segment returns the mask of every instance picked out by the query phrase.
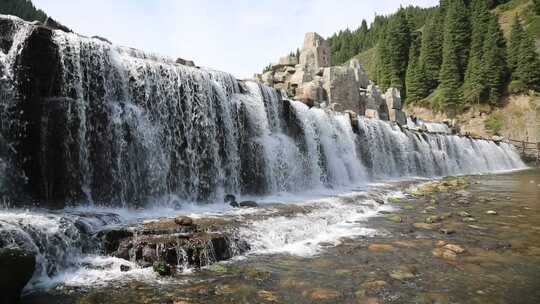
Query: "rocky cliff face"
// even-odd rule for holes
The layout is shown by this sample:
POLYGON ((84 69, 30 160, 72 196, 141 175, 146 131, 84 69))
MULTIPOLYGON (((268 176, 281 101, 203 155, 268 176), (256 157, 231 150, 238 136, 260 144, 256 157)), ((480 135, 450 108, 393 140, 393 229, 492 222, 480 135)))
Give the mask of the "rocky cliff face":
POLYGON ((394 121, 401 125, 406 125, 406 116, 401 107, 401 99, 399 90, 392 88, 385 94, 372 82, 358 60, 354 59, 342 66, 331 66, 331 53, 327 41, 316 33, 306 33, 303 46, 299 57, 287 56, 280 59, 278 64, 272 65, 272 70, 255 77, 260 81, 279 90, 285 91, 288 97, 302 102, 310 106, 328 106, 335 110, 350 111, 360 115, 378 119, 394 121))

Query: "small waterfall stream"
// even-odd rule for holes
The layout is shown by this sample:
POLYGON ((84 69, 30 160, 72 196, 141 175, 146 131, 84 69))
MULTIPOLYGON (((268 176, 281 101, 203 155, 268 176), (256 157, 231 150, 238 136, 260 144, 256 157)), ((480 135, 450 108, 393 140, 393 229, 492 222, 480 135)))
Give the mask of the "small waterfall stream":
MULTIPOLYGON (((160 207, 158 202, 174 196, 177 202, 198 202, 202 204, 221 201, 225 192, 245 196, 257 196, 302 193, 325 190, 350 192, 369 183, 393 179, 485 173, 525 168, 516 151, 507 144, 443 134, 430 134, 401 129, 386 122, 361 118, 352 125, 348 115, 317 108, 309 108, 300 102, 285 100, 278 91, 252 81, 239 81, 227 73, 183 66, 169 59, 70 33, 46 30, 10 17, 0 16, 0 21, 11 43, 0 51, 0 196, 10 202, 11 208, 0 210, 0 232, 3 247, 9 241, 36 253, 38 258, 37 278, 52 277, 63 270, 80 266, 88 253, 97 254, 99 246, 90 236, 109 225, 124 224, 124 220, 116 214, 91 212, 82 214, 59 210, 22 211, 31 201, 62 208, 67 204, 124 208, 160 207), (43 84, 45 78, 51 85, 38 97, 33 89, 43 84), (56 69, 42 69, 41 65, 51 63, 56 69), (35 48, 42 58, 35 58, 35 48)), ((257 250, 286 246, 291 239, 306 246, 303 240, 328 241, 340 231, 361 229, 341 224, 362 219, 378 210, 375 203, 359 207, 332 201, 311 214, 289 218, 285 226, 276 226, 273 218, 253 226, 252 236, 269 231, 275 234, 271 241, 254 238, 257 250)))

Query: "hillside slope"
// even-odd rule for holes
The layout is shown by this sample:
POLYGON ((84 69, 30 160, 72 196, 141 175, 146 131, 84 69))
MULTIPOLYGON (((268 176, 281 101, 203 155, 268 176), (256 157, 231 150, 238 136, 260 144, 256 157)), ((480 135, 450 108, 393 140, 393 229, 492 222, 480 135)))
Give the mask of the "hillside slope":
MULTIPOLYGON (((533 0, 512 0, 504 4, 501 4, 494 8, 493 12, 499 16, 499 22, 506 38, 510 37, 510 30, 513 18, 516 16, 520 16, 522 18, 525 28, 536 40, 537 51, 540 55, 540 15, 535 14, 533 7, 533 0)), ((371 79, 377 79, 377 73, 378 61, 377 63, 378 54, 377 45, 362 51, 353 57, 359 60, 366 70, 371 79)), ((419 28, 420 32, 423 28, 419 28)))

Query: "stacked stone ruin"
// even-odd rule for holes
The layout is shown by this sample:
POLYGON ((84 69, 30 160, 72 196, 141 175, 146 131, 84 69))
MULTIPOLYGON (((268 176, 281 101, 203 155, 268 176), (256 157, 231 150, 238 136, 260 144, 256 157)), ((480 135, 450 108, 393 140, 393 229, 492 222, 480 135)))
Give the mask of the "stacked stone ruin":
POLYGON ((273 65, 271 69, 261 75, 255 75, 258 80, 268 85, 285 92, 289 98, 303 102, 309 106, 326 107, 336 110, 353 113, 371 118, 394 121, 401 125, 406 125, 406 116, 402 109, 401 99, 399 89, 391 88, 383 95, 380 88, 372 82, 358 60, 354 58, 342 66, 332 66, 331 52, 328 42, 316 33, 306 33, 303 46, 298 58, 295 54, 280 58, 278 63, 273 65))

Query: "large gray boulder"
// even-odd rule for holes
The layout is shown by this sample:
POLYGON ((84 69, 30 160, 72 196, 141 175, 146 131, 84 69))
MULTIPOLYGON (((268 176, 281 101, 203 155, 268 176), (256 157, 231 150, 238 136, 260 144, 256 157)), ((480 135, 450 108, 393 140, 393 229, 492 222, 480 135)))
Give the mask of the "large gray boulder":
POLYGON ((329 103, 339 103, 346 110, 351 110, 357 113, 360 113, 360 104, 361 100, 360 95, 360 87, 353 69, 349 67, 337 66, 333 67, 324 68, 323 79, 323 86, 327 94, 329 103))
POLYGON ((316 33, 312 32, 305 35, 304 44, 303 48, 300 54, 299 64, 303 65, 315 73, 322 67, 327 67, 331 66, 331 53, 329 45, 327 41, 316 33))

